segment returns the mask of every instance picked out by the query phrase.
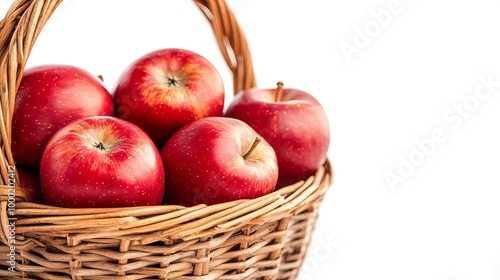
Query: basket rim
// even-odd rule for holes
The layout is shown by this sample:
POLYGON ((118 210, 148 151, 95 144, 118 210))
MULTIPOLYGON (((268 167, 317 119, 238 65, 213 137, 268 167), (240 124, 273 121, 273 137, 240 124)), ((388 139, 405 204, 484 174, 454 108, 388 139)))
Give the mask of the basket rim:
MULTIPOLYGON (((202 204, 188 207, 176 205, 161 205, 112 208, 64 208, 29 202, 19 202, 16 206, 16 215, 20 215, 16 223, 16 230, 18 235, 27 237, 23 247, 33 245, 33 240, 28 237, 43 236, 66 236, 68 246, 75 246, 79 244, 84 240, 99 238, 117 238, 135 235, 141 236, 135 242, 144 245, 162 240, 179 240, 188 241, 206 236, 210 236, 252 225, 258 225, 292 216, 308 210, 313 204, 321 202, 327 191, 333 183, 333 170, 328 159, 314 174, 307 179, 282 188, 264 196, 252 199, 242 199, 219 204, 209 205, 202 204), (86 229, 92 226, 99 231, 90 232, 86 229)), ((7 217, 6 201, 2 201, 1 217, 7 217)))

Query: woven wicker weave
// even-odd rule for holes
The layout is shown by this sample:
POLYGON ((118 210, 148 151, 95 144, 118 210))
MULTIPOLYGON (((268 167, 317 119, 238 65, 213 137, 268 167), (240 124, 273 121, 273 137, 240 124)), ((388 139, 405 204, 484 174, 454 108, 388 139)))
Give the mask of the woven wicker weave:
MULTIPOLYGON (((320 204, 332 183, 332 171, 328 161, 318 169, 314 176, 257 199, 237 201, 209 206, 201 205, 187 208, 178 206, 160 206, 96 209, 67 209, 26 202, 23 190, 15 181, 14 161, 10 147, 11 122, 16 92, 28 57, 38 35, 49 18, 62 0, 21 0, 14 3, 0 24, 0 131, 1 135, 0 170, 0 216, 1 220, 0 241, 0 279, 195 279, 199 280, 220 279, 296 279, 306 253, 318 214, 320 204), (15 272, 8 271, 11 246, 15 247, 15 272), (9 210, 15 204, 15 216, 11 216, 9 210), (15 244, 8 244, 12 239, 11 232, 15 233, 15 244), (16 202, 12 204, 13 194, 14 188, 16 202), (11 226, 10 222, 15 222, 15 232, 11 226)), ((232 12, 222 0, 194 0, 210 23, 221 51, 233 75, 234 92, 256 85, 248 45, 232 12)))

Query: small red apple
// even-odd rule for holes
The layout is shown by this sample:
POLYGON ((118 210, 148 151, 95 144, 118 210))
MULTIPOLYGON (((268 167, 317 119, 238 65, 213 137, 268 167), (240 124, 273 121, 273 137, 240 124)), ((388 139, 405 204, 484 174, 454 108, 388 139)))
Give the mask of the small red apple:
POLYGON ((153 51, 141 57, 132 63, 120 76, 113 93, 117 111, 117 116, 138 125, 149 135, 160 149, 168 138, 183 126, 192 121, 209 116, 222 116, 224 104, 224 89, 222 80, 217 70, 207 59, 196 53, 187 50, 170 48, 153 51))
POLYGON ((39 173, 39 169, 32 169, 20 166, 16 166, 16 171, 18 174, 20 182, 20 185, 25 193, 27 197, 27 201, 42 204, 43 202, 43 198, 41 190, 39 173))
POLYGON ((192 206, 202 203, 208 205, 241 199, 255 198, 272 192, 276 184, 278 173, 278 167, 275 153, 271 146, 263 139, 249 126, 243 122, 235 119, 222 117, 208 117, 190 123, 182 128, 171 137, 160 151, 164 163, 166 183, 165 202, 169 204, 177 204, 187 206, 192 206))
POLYGON ((83 69, 67 65, 40 65, 25 70, 16 97, 12 125, 12 151, 15 161, 26 166, 38 168, 44 147, 52 135, 59 129, 71 121, 81 117, 99 115, 113 116, 113 98, 99 79, 83 69))
POLYGON ((279 165, 279 176, 277 189, 304 179, 314 174, 320 165, 326 160, 330 139, 330 129, 326 113, 320 103, 310 94, 299 89, 287 88, 283 89, 283 83, 279 82, 277 89, 265 89, 253 88, 239 92, 227 108, 225 116, 239 119, 248 124, 267 140, 274 149, 276 153, 279 165))
POLYGON ((110 207, 156 205, 161 204, 164 192, 164 175, 163 164, 158 150, 152 141, 143 130, 131 123, 114 117, 95 116, 82 118, 74 121, 57 131, 48 143, 42 157, 40 171, 41 187, 45 202, 49 205, 67 207, 110 207))

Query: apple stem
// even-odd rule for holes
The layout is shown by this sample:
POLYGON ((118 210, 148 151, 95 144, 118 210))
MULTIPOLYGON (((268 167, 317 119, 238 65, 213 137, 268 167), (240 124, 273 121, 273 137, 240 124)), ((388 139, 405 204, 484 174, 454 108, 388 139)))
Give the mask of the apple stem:
POLYGON ((94 145, 95 147, 100 149, 101 151, 105 150, 105 148, 102 142, 98 142, 100 143, 95 143, 94 145))
POLYGON ((282 95, 284 83, 280 81, 277 84, 276 94, 275 98, 275 102, 279 102, 281 101, 281 97, 282 95))
POLYGON ((251 154, 261 141, 261 138, 259 137, 255 137, 255 139, 252 145, 248 151, 247 151, 245 155, 243 155, 243 158, 246 160, 249 155, 251 154))

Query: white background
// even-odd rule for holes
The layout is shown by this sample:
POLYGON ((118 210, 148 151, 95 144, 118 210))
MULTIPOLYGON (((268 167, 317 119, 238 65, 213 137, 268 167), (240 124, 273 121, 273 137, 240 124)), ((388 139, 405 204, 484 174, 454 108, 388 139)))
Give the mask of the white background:
MULTIPOLYGON (((279 79, 287 86, 307 90, 322 102, 331 122, 331 148, 328 154, 335 168, 335 181, 323 204, 313 242, 300 279, 327 279, 350 280, 374 279, 395 280, 500 280, 500 85, 494 83, 500 80, 500 2, 492 0, 460 1, 400 0, 312 1, 278 0, 262 1, 228 0, 249 40, 259 87, 274 87, 279 79), (481 79, 494 81, 490 94, 482 84, 481 79), (385 177, 389 173, 402 179, 389 184, 385 177), (344 53, 348 47, 353 53, 344 53)), ((106 85, 111 89, 120 72, 134 59, 152 50, 165 47, 180 47, 199 52, 214 63, 225 80, 229 101, 232 93, 231 76, 220 55, 207 22, 191 1, 100 1, 66 0, 56 12, 42 33, 29 60, 29 65, 48 63, 74 64, 104 77, 106 85)), ((0 12, 5 13, 11 1, 1 0, 0 12)))

